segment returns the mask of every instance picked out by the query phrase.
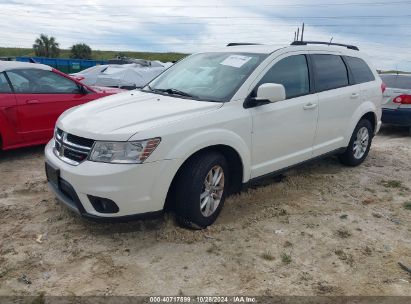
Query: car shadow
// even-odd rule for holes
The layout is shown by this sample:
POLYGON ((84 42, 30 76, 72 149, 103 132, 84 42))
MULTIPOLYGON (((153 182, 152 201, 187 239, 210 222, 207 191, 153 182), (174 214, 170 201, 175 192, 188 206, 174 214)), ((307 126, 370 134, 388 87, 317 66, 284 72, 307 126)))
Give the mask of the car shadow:
POLYGON ((379 135, 393 137, 393 138, 400 137, 406 137, 410 136, 410 127, 397 126, 391 125, 383 125, 380 130, 380 131, 377 136, 379 135))
POLYGON ((12 161, 26 158, 30 158, 42 156, 44 152, 44 149, 45 145, 41 145, 37 146, 23 148, 20 148, 12 150, 8 150, 4 151, 0 150, 0 163, 2 163, 8 161, 12 161))

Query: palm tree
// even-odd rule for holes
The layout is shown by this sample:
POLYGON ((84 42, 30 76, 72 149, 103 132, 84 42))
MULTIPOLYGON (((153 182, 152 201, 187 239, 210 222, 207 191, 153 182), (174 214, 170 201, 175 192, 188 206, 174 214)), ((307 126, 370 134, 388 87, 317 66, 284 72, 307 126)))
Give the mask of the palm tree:
POLYGON ((33 48, 36 56, 47 57, 58 57, 60 51, 59 47, 59 43, 57 43, 55 38, 51 36, 51 38, 44 34, 41 34, 39 38, 36 39, 34 45, 33 43, 33 48))

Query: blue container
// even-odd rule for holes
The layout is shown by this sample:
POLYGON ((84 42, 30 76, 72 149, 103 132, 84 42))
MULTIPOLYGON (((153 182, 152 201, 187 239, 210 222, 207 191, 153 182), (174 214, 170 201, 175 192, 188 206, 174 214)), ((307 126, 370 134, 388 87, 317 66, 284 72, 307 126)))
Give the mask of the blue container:
POLYGON ((87 68, 99 65, 107 64, 107 61, 101 60, 93 60, 71 59, 51 58, 43 57, 16 57, 16 61, 25 62, 33 62, 48 65, 61 71, 68 74, 78 72, 87 68))

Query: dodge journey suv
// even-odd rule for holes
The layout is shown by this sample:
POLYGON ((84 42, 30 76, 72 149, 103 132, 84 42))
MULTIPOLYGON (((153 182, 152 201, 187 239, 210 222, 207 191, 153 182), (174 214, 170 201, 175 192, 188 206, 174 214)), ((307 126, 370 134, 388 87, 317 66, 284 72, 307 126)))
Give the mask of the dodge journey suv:
POLYGON ((383 83, 366 58, 353 46, 298 42, 280 49, 265 45, 244 45, 228 46, 218 51, 194 54, 177 63, 141 89, 118 94, 67 110, 57 121, 54 137, 45 148, 47 177, 50 186, 60 201, 79 214, 88 218, 123 219, 160 212, 167 206, 173 208, 181 224, 193 228, 204 228, 213 223, 222 209, 226 196, 239 191, 243 185, 261 177, 278 172, 318 157, 336 153, 344 165, 353 166, 361 164, 367 156, 373 137, 380 129, 383 83))

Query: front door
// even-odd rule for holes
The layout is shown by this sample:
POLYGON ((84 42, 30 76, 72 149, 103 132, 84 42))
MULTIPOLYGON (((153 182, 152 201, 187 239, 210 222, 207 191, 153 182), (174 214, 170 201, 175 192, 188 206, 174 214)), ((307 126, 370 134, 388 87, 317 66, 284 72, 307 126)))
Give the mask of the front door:
POLYGON ((11 87, 4 73, 0 73, 0 150, 3 148, 7 148, 11 146, 16 145, 23 141, 23 138, 20 137, 18 133, 19 123, 17 111, 17 105, 15 95, 12 91, 11 87))
POLYGON ((312 148, 316 130, 318 114, 318 98, 311 88, 307 57, 303 54, 295 54, 293 55, 285 55, 275 60, 273 65, 268 69, 262 79, 257 83, 256 88, 260 85, 266 83, 276 83, 284 85, 286 92, 286 100, 250 108, 253 120, 252 149, 252 166, 251 179, 304 161, 312 157, 312 148))
POLYGON ((19 131, 24 137, 26 141, 31 143, 44 142, 52 138, 54 126, 58 117, 66 110, 70 108, 86 102, 92 97, 82 93, 79 87, 74 81, 50 71, 35 69, 24 69, 18 70, 7 71, 7 74, 13 86, 16 96, 18 108, 18 113, 20 125, 19 131))

